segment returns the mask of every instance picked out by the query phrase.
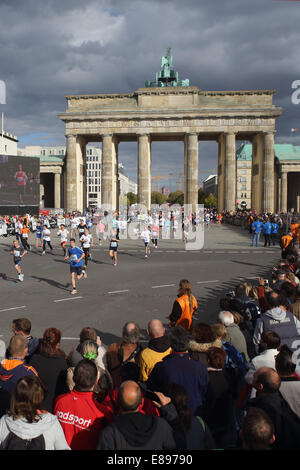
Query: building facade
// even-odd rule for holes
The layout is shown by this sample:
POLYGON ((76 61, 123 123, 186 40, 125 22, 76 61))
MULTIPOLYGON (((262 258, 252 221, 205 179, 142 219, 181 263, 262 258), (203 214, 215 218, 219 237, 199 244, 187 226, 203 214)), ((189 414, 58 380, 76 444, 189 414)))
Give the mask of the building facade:
POLYGON ((208 194, 213 194, 217 199, 218 193, 218 176, 216 175, 211 175, 203 181, 203 191, 208 194))
POLYGON ((0 154, 3 155, 14 156, 18 155, 18 138, 12 134, 11 134, 7 132, 3 132, 3 135, 1 132, 0 137, 0 154))

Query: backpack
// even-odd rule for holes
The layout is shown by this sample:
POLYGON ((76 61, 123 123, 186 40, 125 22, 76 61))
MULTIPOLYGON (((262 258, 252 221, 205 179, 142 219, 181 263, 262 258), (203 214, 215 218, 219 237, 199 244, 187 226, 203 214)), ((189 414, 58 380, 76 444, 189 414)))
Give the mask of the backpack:
POLYGON ((1 446, 1 450, 45 450, 45 440, 43 434, 31 439, 23 439, 17 436, 17 435, 10 431, 7 437, 4 442, 1 446))
POLYGON ((139 379, 140 369, 139 365, 134 362, 136 357, 142 351, 142 347, 139 343, 136 348, 124 362, 124 352, 121 344, 119 348, 117 355, 118 356, 119 364, 109 370, 110 373, 120 368, 120 373, 122 381, 130 379, 131 380, 135 380, 134 376, 139 379))

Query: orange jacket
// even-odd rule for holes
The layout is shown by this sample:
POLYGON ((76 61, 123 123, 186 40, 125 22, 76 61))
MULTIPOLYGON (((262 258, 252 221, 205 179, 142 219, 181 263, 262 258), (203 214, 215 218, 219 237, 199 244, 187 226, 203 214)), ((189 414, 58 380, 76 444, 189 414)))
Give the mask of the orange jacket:
POLYGON ((190 308, 190 304, 188 295, 182 295, 182 296, 176 299, 180 306, 182 311, 180 318, 176 321, 176 326, 181 326, 189 331, 191 330, 192 324, 192 318, 194 313, 197 308, 197 302, 194 296, 192 296, 193 298, 193 303, 192 312, 190 308))
POLYGON ((282 244, 282 248, 285 249, 288 247, 293 240, 293 237, 289 235, 286 235, 282 236, 281 240, 282 244))
POLYGON ((293 234, 293 236, 299 238, 300 232, 300 224, 298 223, 294 224, 292 224, 290 225, 290 229, 293 234))

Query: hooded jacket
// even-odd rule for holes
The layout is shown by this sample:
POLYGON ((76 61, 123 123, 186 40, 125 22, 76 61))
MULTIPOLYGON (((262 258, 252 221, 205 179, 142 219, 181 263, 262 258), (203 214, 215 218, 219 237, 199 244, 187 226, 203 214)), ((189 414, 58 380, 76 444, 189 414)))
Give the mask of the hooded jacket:
POLYGON ((12 359, 5 359, 1 362, 0 367, 0 383, 1 387, 11 393, 15 385, 19 379, 23 377, 28 375, 32 375, 36 376, 38 375, 36 371, 33 367, 27 366, 24 361, 25 360, 10 358, 12 359))
POLYGON ((268 330, 275 331, 279 336, 282 344, 286 344, 289 348, 293 349, 292 347, 294 340, 300 340, 300 322, 292 313, 287 311, 284 307, 280 306, 279 307, 275 307, 267 311, 261 315, 257 322, 253 337, 253 341, 257 352, 258 350, 261 338, 262 332, 268 330))
POLYGON ((140 355, 139 363, 140 367, 141 381, 146 382, 148 379, 156 363, 161 361, 166 356, 171 353, 170 340, 165 336, 161 336, 163 337, 154 338, 149 341, 148 347, 143 350, 140 355))
POLYGON ((0 444, 5 444, 5 440, 8 436, 11 431, 20 438, 23 439, 32 439, 37 437, 42 434, 44 436, 45 444, 45 450, 71 450, 67 443, 61 426, 56 416, 46 412, 39 415, 41 419, 38 422, 30 423, 24 418, 14 420, 11 416, 5 415, 0 419, 0 444))
POLYGON ((174 405, 171 403, 160 408, 160 413, 164 418, 153 415, 147 415, 137 412, 122 414, 114 418, 112 424, 108 426, 102 431, 97 450, 162 450, 183 449, 186 447, 186 436, 174 405))

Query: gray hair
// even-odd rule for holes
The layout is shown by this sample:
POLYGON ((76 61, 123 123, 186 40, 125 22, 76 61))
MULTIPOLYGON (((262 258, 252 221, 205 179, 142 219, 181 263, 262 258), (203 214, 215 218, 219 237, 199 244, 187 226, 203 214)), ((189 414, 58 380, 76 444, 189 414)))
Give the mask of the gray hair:
POLYGON ((136 344, 139 342, 140 334, 140 329, 138 324, 133 322, 127 322, 124 326, 123 328, 122 335, 123 342, 127 344, 136 344))

